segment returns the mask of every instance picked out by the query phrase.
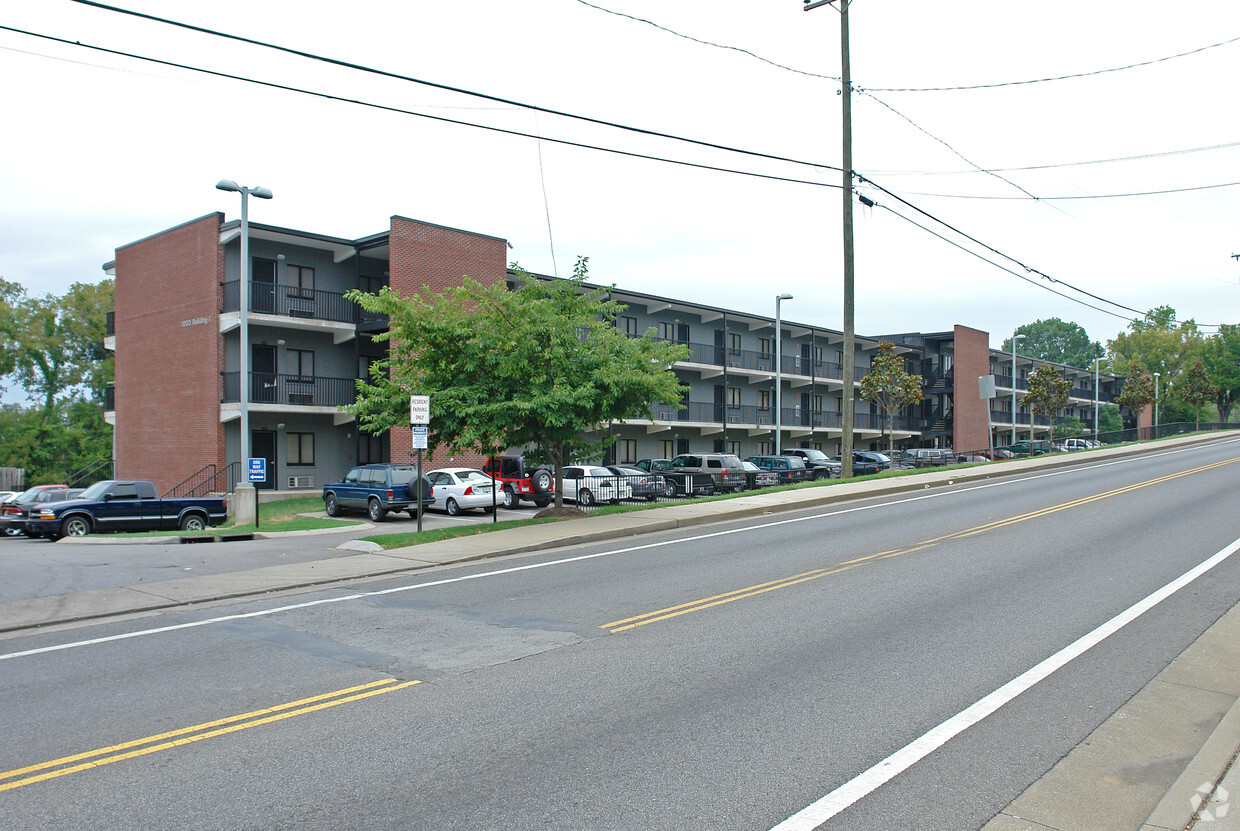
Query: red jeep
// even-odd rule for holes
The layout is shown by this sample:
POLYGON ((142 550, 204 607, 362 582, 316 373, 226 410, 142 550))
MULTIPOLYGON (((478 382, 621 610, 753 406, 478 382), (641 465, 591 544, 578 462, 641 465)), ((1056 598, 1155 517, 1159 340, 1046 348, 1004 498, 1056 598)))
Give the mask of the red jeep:
POLYGON ((539 507, 545 507, 552 502, 554 489, 554 477, 552 471, 544 467, 527 468, 522 457, 518 456, 489 457, 481 469, 501 484, 505 507, 510 509, 518 507, 521 500, 529 500, 539 507))

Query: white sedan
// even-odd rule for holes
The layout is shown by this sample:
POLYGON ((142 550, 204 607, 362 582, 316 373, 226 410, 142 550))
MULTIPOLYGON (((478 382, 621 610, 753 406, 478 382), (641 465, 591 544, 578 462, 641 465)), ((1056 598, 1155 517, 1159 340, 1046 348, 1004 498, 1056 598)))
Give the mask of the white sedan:
POLYGON ((449 516, 456 516, 463 510, 478 508, 488 513, 492 511, 496 498, 500 506, 504 504, 503 496, 493 494, 494 482, 488 475, 477 469, 465 468, 442 468, 430 471, 426 475, 433 486, 433 501, 428 507, 446 511, 449 516))
POLYGON ((594 465, 572 465, 563 467, 563 495, 566 500, 571 500, 582 506, 590 506, 597 502, 614 503, 633 497, 631 489, 624 477, 618 476, 608 468, 594 465))

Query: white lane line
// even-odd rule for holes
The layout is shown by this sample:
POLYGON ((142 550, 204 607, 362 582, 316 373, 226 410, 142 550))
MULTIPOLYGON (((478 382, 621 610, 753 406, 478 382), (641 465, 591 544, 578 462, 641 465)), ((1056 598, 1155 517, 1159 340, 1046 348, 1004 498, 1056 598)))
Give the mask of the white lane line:
MULTIPOLYGON (((1121 459, 1083 467, 1074 467, 1016 478, 1007 478, 983 484, 973 484, 958 490, 941 490, 889 501, 884 501, 798 517, 775 520, 765 523, 565 558, 374 591, 320 599, 245 613, 236 614, 32 649, 0 655, 0 661, 49 653, 250 618, 254 618, 323 605, 446 585, 585 561, 599 558, 743 533, 768 530, 776 527, 965 493, 1126 463, 1133 459, 1121 459)), ((1184 452, 1193 448, 1183 448, 1140 457, 1144 459, 1184 452)))
POLYGON ((1095 629, 1005 684, 852 779, 772 828, 771 831, 810 831, 857 802, 963 732, 1116 632, 1161 602, 1226 560, 1240 549, 1240 538, 1203 562, 1095 629))

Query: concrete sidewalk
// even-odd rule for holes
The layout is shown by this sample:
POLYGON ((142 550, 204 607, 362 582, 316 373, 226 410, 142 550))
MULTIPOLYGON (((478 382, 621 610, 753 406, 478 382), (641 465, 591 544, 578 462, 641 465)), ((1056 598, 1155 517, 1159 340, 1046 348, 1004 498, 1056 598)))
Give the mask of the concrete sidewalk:
MULTIPOLYGON (((1178 831, 1188 828, 1240 831, 1240 809, 1228 812, 1230 793, 1240 802, 1240 766, 1234 764, 1240 739, 1240 605, 1225 616, 1114 715, 986 826, 984 831, 1095 831, 1099 829, 1178 831)), ((651 510, 510 528, 388 551, 375 543, 355 539, 336 547, 358 553, 314 561, 0 603, 0 633, 19 633, 67 623, 132 614, 433 568, 437 566, 554 549, 789 511, 817 508, 847 501, 937 489, 1235 437, 1234 433, 1215 433, 1141 445, 1043 457, 949 471, 925 471, 918 475, 757 494, 711 502, 684 502, 651 510)))

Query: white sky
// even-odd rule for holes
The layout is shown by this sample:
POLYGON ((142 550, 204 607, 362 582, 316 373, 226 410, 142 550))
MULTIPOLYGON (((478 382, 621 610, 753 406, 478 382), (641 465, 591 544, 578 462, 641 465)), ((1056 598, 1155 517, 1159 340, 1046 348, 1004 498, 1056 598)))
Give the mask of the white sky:
MULTIPOLYGON (((507 238, 513 260, 531 271, 569 276, 576 256, 589 255, 592 282, 773 316, 775 294, 787 291, 784 319, 842 329, 840 190, 680 167, 503 135, 207 76, 0 30, 0 76, 6 80, 4 151, 0 159, 0 275, 36 293, 63 293, 74 281, 97 282, 116 247, 218 209, 235 219, 240 197, 213 189, 221 177, 271 188, 274 201, 251 200, 251 220, 347 238, 385 231, 393 214, 507 238)), ((854 94, 854 168, 871 180, 1022 264, 1138 311, 1165 303, 1202 324, 1240 322, 1240 186, 1153 196, 1034 201, 1027 198, 1161 191, 1240 182, 1240 2, 1099 0, 1054 6, 986 0, 852 0, 852 81, 867 93, 854 94), (1013 82, 1092 72, 1084 78, 956 92, 886 92, 878 90, 1013 82), (1213 150, 1039 170, 1016 169, 1234 145, 1213 150), (1218 45, 1197 53, 1122 71, 1098 72, 1218 45), (947 198, 940 194, 1004 197, 996 200, 947 198)), ((799 0, 596 0, 596 4, 729 49, 708 46, 574 0, 274 2, 116 0, 132 9, 499 97, 762 153, 839 166, 841 144, 839 82, 774 67, 737 49, 806 73, 839 76, 839 13, 831 6, 805 13, 799 0)), ((0 0, 0 25, 439 116, 661 156, 838 186, 839 173, 688 146, 369 75, 60 0, 0 0)), ((946 330, 957 323, 988 331, 995 348, 1020 324, 1051 316, 1076 321, 1103 343, 1124 329, 1130 313, 1055 286, 1122 318, 1063 299, 958 249, 893 215, 891 207, 951 237, 950 232, 867 185, 859 191, 879 204, 856 212, 856 328, 859 334, 946 330)), ((1050 283, 1006 260, 1004 265, 1044 286, 1050 283)))

